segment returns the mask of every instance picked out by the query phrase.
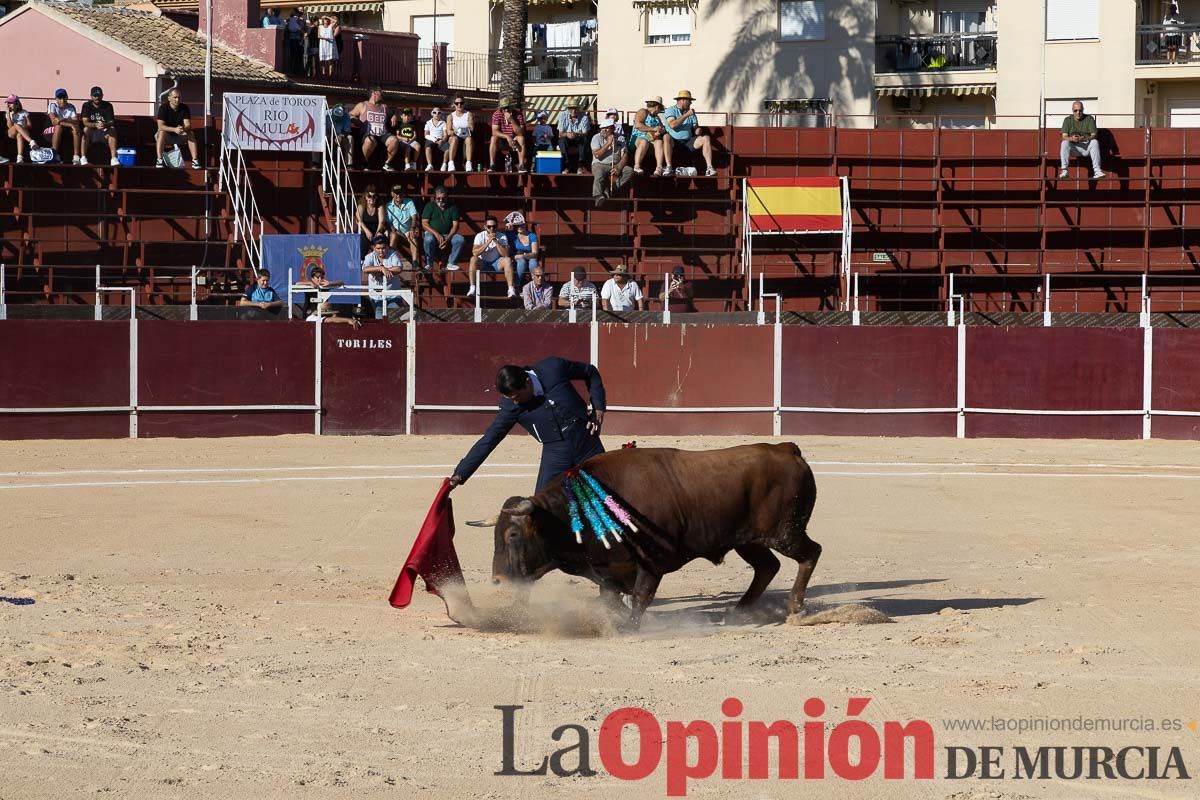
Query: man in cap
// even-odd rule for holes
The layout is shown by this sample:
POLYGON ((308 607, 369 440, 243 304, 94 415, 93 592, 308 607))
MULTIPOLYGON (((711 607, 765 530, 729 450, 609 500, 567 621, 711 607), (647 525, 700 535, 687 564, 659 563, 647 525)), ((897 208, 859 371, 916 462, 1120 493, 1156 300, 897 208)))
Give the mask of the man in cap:
MULTIPOLYGON (((111 103, 103 99, 103 89, 98 86, 92 86, 90 93, 90 100, 84 103, 80 110, 84 132, 84 147, 90 144, 107 143, 110 153, 110 165, 114 167, 120 165, 117 157, 118 143, 115 125, 115 111, 111 103)), ((81 164, 87 165, 86 152, 81 157, 81 164)))
POLYGON ((525 133, 525 122, 522 113, 517 109, 515 101, 505 98, 492 116, 491 121, 492 134, 489 147, 490 171, 497 171, 496 160, 501 142, 506 143, 517 163, 519 172, 526 172, 525 159, 526 138, 525 133))
POLYGON ((554 147, 554 129, 548 124, 549 113, 544 110, 539 110, 536 115, 536 122, 532 132, 535 150, 539 151, 544 150, 552 150, 554 147))
POLYGON ((596 301, 597 294, 595 285, 587 279, 586 270, 582 267, 577 267, 573 270, 571 280, 564 283, 559 292, 558 302, 561 308, 585 308, 590 309, 596 301))
POLYGON ((703 129, 698 125, 696 113, 692 108, 693 96, 689 90, 681 90, 675 98, 675 104, 665 110, 663 116, 667 135, 663 140, 665 165, 664 176, 670 176, 675 173, 672 160, 674 149, 679 148, 684 149, 694 154, 699 150, 705 161, 705 176, 715 176, 716 172, 713 166, 711 137, 703 133, 703 129))
POLYGON ((608 117, 600 123, 600 131, 592 137, 591 144, 592 153, 593 195, 596 208, 602 208, 614 187, 618 189, 625 187, 633 178, 633 168, 628 164, 629 156, 628 149, 614 136, 614 122, 608 117))
POLYGON ((567 109, 560 114, 558 121, 559 147, 562 158, 562 173, 569 173, 572 152, 574 155, 578 174, 586 174, 585 163, 587 146, 590 139, 591 120, 587 113, 581 110, 579 101, 573 99, 567 102, 567 109))
POLYGON ((60 153, 60 144, 63 131, 67 129, 71 133, 73 145, 73 155, 72 164, 81 165, 82 151, 81 142, 82 128, 76 107, 68 101, 68 92, 63 88, 58 88, 55 93, 54 99, 49 102, 47 111, 53 131, 51 141, 51 147, 56 153, 60 153))
POLYGON ((617 108, 613 107, 606 111, 605 118, 613 121, 614 125, 614 135, 619 139, 624 139, 628 136, 621 118, 621 113, 617 108))
POLYGON ((663 289, 662 299, 667 310, 675 312, 695 312, 693 287, 685 279, 685 269, 681 264, 673 268, 667 286, 663 289))

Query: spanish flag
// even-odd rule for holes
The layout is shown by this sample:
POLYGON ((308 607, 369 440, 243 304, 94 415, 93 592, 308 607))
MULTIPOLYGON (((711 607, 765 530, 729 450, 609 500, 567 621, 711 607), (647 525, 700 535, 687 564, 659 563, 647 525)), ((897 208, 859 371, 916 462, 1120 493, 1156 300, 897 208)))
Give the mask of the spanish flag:
POLYGON ((747 180, 745 199, 751 232, 790 232, 807 231, 836 233, 843 231, 842 200, 840 179, 836 177, 811 177, 807 178, 756 178, 747 180))

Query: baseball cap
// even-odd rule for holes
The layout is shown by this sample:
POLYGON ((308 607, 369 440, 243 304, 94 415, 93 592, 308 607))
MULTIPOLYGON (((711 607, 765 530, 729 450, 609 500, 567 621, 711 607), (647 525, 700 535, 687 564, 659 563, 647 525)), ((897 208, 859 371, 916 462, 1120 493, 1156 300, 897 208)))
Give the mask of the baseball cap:
POLYGON ((581 280, 586 279, 586 270, 582 267, 576 267, 572 273, 574 278, 581 280))
POLYGON ((93 86, 90 90, 89 94, 92 96, 101 95, 103 94, 103 89, 99 86, 93 86))
POLYGON ((606 128, 610 128, 614 127, 614 121, 606 117, 604 120, 599 123, 599 128, 603 129, 606 128))
POLYGON ((537 111, 536 119, 548 119, 549 115, 548 111, 543 110, 538 112, 537 111))
POLYGON ((410 107, 403 107, 400 113, 405 114, 412 115, 414 110, 410 107))
POLYGON ((55 98, 68 98, 68 92, 63 88, 58 88, 54 94, 55 98))
POLYGON ((566 101, 566 108, 570 109, 573 108, 579 108, 580 104, 578 100, 573 99, 566 101))
POLYGON ((15 94, 9 94, 6 99, 6 103, 11 104, 18 103, 20 98, 15 94))
POLYGON ((619 116, 620 112, 617 108, 609 108, 606 113, 606 116, 612 116, 614 115, 619 116))
POLYGON ((672 269, 672 274, 678 276, 683 276, 685 273, 685 268, 682 266, 677 266, 672 269))

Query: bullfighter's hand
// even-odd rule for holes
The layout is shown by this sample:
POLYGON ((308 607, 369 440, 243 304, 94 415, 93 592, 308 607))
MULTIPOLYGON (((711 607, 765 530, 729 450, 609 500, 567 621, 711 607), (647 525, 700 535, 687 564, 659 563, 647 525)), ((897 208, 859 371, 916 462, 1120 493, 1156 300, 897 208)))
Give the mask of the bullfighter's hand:
POLYGON ((592 415, 592 419, 588 421, 587 428, 589 433, 594 434, 599 434, 602 426, 605 412, 602 410, 595 410, 592 415))
POLYGON ((461 476, 457 475, 453 475, 448 479, 452 486, 456 487, 462 484, 464 480, 461 476))

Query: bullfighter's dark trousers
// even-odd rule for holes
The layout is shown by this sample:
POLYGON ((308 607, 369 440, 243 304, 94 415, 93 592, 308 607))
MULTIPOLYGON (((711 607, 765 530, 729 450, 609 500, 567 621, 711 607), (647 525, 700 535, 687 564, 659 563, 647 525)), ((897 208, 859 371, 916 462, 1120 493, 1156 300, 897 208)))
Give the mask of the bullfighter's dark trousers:
POLYGON ((545 443, 543 447, 535 492, 540 492, 555 478, 585 460, 605 451, 598 435, 588 433, 584 424, 577 424, 564 434, 568 437, 562 441, 545 443))

